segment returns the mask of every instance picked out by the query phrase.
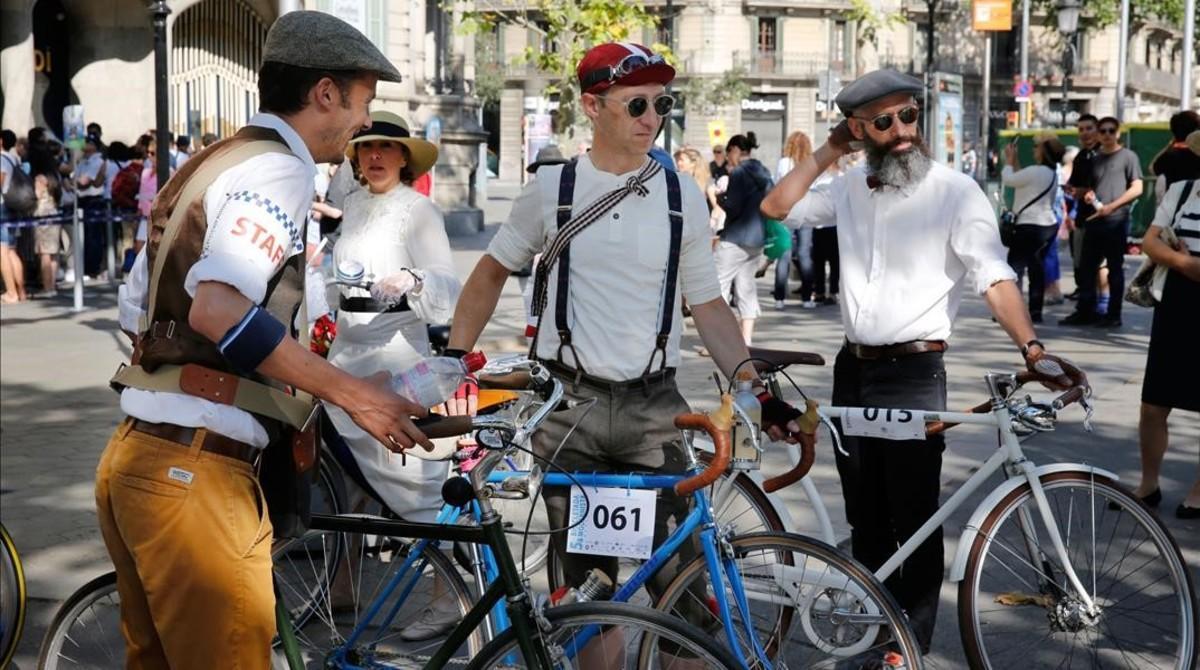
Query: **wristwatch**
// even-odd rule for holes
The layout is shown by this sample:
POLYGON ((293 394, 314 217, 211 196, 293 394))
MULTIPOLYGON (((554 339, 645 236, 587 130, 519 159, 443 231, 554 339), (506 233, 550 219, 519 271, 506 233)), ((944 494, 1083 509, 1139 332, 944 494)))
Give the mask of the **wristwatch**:
POLYGON ((1019 348, 1023 358, 1028 359, 1030 348, 1035 345, 1041 349, 1043 353, 1047 350, 1045 346, 1039 339, 1031 339, 1019 348))

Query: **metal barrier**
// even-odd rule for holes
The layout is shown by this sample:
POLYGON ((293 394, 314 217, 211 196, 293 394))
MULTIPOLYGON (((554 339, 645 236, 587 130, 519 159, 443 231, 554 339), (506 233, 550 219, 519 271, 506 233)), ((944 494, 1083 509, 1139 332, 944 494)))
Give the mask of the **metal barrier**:
POLYGON ((74 258, 73 311, 82 311, 84 307, 84 274, 85 221, 92 222, 101 219, 105 221, 107 244, 106 258, 110 286, 116 286, 119 281, 117 275, 116 252, 114 247, 115 237, 115 223, 129 221, 137 222, 141 218, 139 214, 114 213, 111 201, 106 201, 105 208, 88 210, 78 206, 72 206, 57 214, 37 217, 28 217, 5 219, 0 217, 0 227, 9 228, 34 228, 46 225, 60 225, 70 223, 72 230, 72 254, 74 258))

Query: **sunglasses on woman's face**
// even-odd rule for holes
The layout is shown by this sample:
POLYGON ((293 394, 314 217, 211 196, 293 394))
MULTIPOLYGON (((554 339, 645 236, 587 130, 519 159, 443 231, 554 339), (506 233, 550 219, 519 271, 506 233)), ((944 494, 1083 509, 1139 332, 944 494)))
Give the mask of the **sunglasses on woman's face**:
POLYGON ((1114 127, 1100 127, 1098 133, 1105 135, 1114 135, 1119 133, 1118 129, 1114 127))
MULTIPOLYGON (((624 102, 627 111, 631 118, 638 118, 645 114, 647 110, 653 107, 654 111, 658 116, 663 117, 669 115, 673 108, 675 103, 675 99, 672 95, 662 94, 651 99, 646 96, 636 96, 624 102)), ((598 98, 608 99, 608 96, 602 95, 597 95, 598 98)))
POLYGON ((919 108, 915 106, 908 106, 896 112, 881 114, 871 118, 861 117, 854 117, 867 122, 868 120, 879 132, 885 132, 892 127, 895 119, 898 119, 903 125, 912 125, 919 119, 919 108))

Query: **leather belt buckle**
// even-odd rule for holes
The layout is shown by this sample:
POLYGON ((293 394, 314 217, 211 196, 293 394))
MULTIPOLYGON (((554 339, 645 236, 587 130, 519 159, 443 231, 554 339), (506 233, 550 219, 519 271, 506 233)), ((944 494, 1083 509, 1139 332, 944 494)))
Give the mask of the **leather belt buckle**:
POLYGON ((239 382, 239 378, 234 374, 210 369, 197 364, 184 364, 181 369, 179 385, 181 391, 189 395, 195 396, 221 404, 229 405, 233 404, 239 382))

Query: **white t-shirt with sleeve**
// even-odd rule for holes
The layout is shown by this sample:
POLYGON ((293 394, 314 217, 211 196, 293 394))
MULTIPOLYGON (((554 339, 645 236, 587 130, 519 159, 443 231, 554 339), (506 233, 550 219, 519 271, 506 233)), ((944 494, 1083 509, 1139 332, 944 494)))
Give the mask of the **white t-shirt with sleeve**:
MULTIPOLYGON (((290 256, 304 253, 304 226, 312 200, 315 168, 311 155, 300 136, 278 116, 259 113, 248 124, 277 131, 294 155, 275 153, 261 154, 223 172, 204 193, 208 225, 200 259, 192 266, 185 280, 185 290, 193 297, 199 282, 214 281, 228 284, 259 305, 264 300, 269 280, 290 256)), ((156 392, 127 388, 121 394, 122 411, 141 420, 191 427, 199 427, 257 447, 265 447, 269 439, 264 428, 251 414, 235 407, 183 394, 156 392)), ((120 294, 120 318, 122 327, 137 333, 137 320, 147 308, 149 270, 144 247, 120 294)))
MULTIPOLYGON (((617 382, 640 377, 654 351, 661 317, 670 235, 665 174, 659 173, 649 181, 647 197, 632 194, 573 239, 570 248, 570 296, 567 315, 579 364, 588 374, 617 382)), ((487 253, 511 271, 522 269, 556 235, 558 190, 562 166, 545 166, 515 200, 510 216, 490 243, 487 253)), ((706 201, 694 180, 680 178, 684 224, 673 323, 667 346, 666 365, 678 366, 682 319, 678 317, 681 294, 695 306, 721 297, 713 256, 706 201)), ((586 154, 578 159, 572 211, 579 212, 605 194, 621 187, 643 167, 621 175, 598 171, 586 154)), ((560 342, 555 324, 558 266, 550 270, 546 308, 537 337, 538 356, 554 359, 560 342)), ((564 362, 575 365, 568 350, 564 352, 564 362)))
POLYGON ((1058 176, 1056 170, 1044 165, 1032 165, 1015 171, 1010 165, 1005 165, 1001 173, 1002 186, 1014 188, 1013 212, 1020 212, 1016 223, 1045 226, 1058 225, 1053 210, 1058 182, 1058 176))
POLYGON ((998 281, 1016 279, 999 236, 995 214, 985 194, 970 177, 934 162, 926 178, 906 191, 893 188, 870 189, 867 184, 867 170, 861 166, 812 189, 789 212, 787 224, 817 226, 836 223, 840 255, 841 309, 846 336, 851 342, 867 345, 886 345, 918 340, 948 340, 964 288, 968 285, 981 294, 998 281))

